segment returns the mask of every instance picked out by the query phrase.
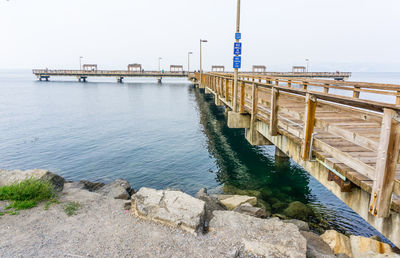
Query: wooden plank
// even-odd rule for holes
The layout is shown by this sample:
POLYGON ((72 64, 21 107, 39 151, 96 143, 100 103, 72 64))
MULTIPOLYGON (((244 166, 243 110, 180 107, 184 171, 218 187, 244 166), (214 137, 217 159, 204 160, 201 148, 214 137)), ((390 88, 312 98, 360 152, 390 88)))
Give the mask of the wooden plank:
POLYGON ((245 114, 245 108, 244 110, 245 102, 245 83, 243 82, 241 82, 240 95, 240 110, 239 112, 243 114, 244 112, 245 114))
POLYGON ((271 99, 271 106, 270 125, 270 135, 273 136, 277 136, 278 134, 278 126, 277 128, 278 122, 278 118, 277 120, 278 112, 278 103, 277 105, 279 93, 277 89, 276 88, 272 88, 271 99))
POLYGON ((317 105, 317 101, 315 97, 309 94, 307 94, 306 99, 306 109, 305 114, 306 114, 304 122, 304 136, 303 138, 304 140, 302 152, 302 156, 303 160, 307 160, 309 157, 310 148, 312 135, 314 130, 315 120, 315 113, 317 105))
POLYGON ((340 149, 334 147, 329 144, 325 143, 325 142, 318 139, 314 139, 314 146, 319 149, 327 153, 336 159, 350 167, 356 171, 368 177, 368 178, 372 178, 375 173, 375 169, 372 167, 364 163, 348 154, 348 153, 344 152, 340 149))
POLYGON ((225 79, 225 98, 226 102, 229 102, 229 83, 228 79, 225 79))
POLYGON ((384 112, 380 137, 380 141, 378 151, 378 158, 376 166, 376 173, 374 179, 373 189, 371 197, 369 212, 373 215, 382 218, 389 216, 391 198, 393 190, 395 173, 399 156, 400 146, 400 125, 394 118, 399 116, 396 111, 389 109, 385 109, 384 112))

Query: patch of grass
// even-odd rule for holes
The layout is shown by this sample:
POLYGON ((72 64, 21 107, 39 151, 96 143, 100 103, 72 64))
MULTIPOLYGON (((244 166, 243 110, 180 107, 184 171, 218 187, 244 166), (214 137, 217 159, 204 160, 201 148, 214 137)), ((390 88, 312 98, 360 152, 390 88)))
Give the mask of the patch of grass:
POLYGON ((20 213, 16 211, 6 211, 6 214, 13 215, 17 215, 20 213))
POLYGON ((69 216, 75 215, 77 214, 77 210, 82 206, 77 202, 67 202, 69 203, 65 204, 64 208, 64 212, 69 216))
POLYGON ((6 207, 6 209, 10 209, 19 210, 29 209, 37 206, 40 202, 44 201, 49 200, 55 197, 54 189, 51 183, 42 181, 37 179, 27 179, 19 183, 7 186, 0 187, 0 200, 6 200, 11 201, 11 204, 6 207))
POLYGON ((0 216, 2 216, 6 213, 1 212, 0 211, 0 216))
POLYGON ((53 198, 46 202, 44 208, 44 210, 48 210, 51 205, 53 204, 57 204, 61 203, 56 199, 58 198, 54 197, 53 198))

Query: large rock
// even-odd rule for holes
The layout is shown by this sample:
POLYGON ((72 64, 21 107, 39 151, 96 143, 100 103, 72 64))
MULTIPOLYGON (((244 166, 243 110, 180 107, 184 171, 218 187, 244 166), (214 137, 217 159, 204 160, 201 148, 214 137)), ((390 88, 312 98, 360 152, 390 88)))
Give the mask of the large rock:
POLYGON ((132 206, 131 210, 133 214, 142 218, 151 220, 173 226, 175 226, 192 233, 202 231, 204 226, 205 202, 179 191, 158 190, 142 187, 137 193, 132 196, 132 206))
POLYGON ((284 223, 291 223, 296 225, 299 229, 299 230, 304 231, 309 231, 309 227, 308 223, 305 222, 300 220, 292 219, 288 219, 290 220, 283 220, 284 223))
POLYGON ((333 252, 328 244, 323 241, 321 237, 314 233, 305 231, 301 231, 301 234, 306 238, 307 242, 307 258, 335 258, 334 252, 333 252))
POLYGON ((283 214, 290 218, 298 219, 301 220, 305 221, 309 219, 307 218, 313 214, 313 213, 312 209, 306 205, 298 201, 297 201, 290 203, 288 207, 283 211, 283 214))
POLYGON ((64 186, 65 180, 64 178, 51 172, 47 170, 37 169, 29 170, 24 171, 18 170, 9 171, 5 170, 0 170, 0 187, 3 186, 9 185, 23 181, 31 178, 45 181, 49 181, 54 187, 55 191, 62 191, 64 186))
POLYGON ((323 234, 322 233, 321 238, 328 244, 335 254, 345 254, 350 257, 353 257, 352 254, 350 242, 350 238, 334 230, 328 230, 323 234))
POLYGON ((266 219, 261 219, 231 211, 214 211, 214 216, 210 223, 210 230, 218 237, 238 242, 243 246, 245 252, 253 255, 265 257, 306 257, 307 244, 305 239, 300 233, 298 229, 295 225, 281 222, 278 218, 266 219))
POLYGON ((360 236, 350 236, 350 241, 353 257, 400 257, 400 255, 395 254, 392 250, 392 248, 388 244, 377 241, 373 239, 360 236))
POLYGON ((116 180, 110 183, 105 185, 96 191, 97 192, 114 199, 121 199, 126 200, 130 199, 130 195, 131 187, 128 181, 121 179, 116 179, 116 180))
POLYGON ((252 204, 250 205, 255 206, 257 203, 257 199, 256 197, 241 195, 228 195, 228 197, 226 198, 219 198, 221 202, 228 210, 232 210, 241 205, 247 203, 252 204))
POLYGON ((253 206, 247 203, 241 205, 240 206, 235 208, 233 211, 243 214, 244 214, 260 218, 267 218, 268 216, 265 210, 261 208, 257 207, 253 207, 253 206))
POLYGON ((205 216, 204 218, 205 228, 208 228, 209 222, 212 219, 213 215, 213 211, 218 210, 226 210, 226 208, 217 198, 213 196, 208 196, 206 187, 199 190, 199 192, 194 196, 199 199, 205 202, 205 216))

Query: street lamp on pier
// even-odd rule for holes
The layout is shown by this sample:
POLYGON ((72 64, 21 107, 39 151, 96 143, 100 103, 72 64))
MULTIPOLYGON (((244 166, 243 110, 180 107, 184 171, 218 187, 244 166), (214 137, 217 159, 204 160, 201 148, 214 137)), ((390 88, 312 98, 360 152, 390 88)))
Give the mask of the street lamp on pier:
POLYGON ((200 39, 200 83, 201 85, 202 77, 202 72, 203 74, 202 67, 202 43, 206 43, 209 41, 200 39))
POLYGON ((194 52, 188 52, 188 68, 187 72, 188 70, 188 76, 190 72, 190 55, 194 54, 192 53, 194 52))
POLYGON ((307 66, 306 71, 308 74, 309 70, 309 59, 305 59, 306 63, 307 61, 307 66))
POLYGON ((161 62, 162 58, 160 56, 158 59, 158 67, 159 73, 161 70, 161 62))
POLYGON ((82 70, 82 66, 81 61, 83 58, 83 56, 80 56, 79 58, 80 70, 82 70))

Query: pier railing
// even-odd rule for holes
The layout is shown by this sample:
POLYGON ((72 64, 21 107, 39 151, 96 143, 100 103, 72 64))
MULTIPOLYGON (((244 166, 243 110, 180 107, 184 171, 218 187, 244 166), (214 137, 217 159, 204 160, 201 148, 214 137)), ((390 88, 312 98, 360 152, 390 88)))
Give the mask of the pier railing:
MULTIPOLYGON (((344 174, 345 177, 352 178, 354 183, 362 187, 371 193, 369 212, 374 216, 381 217, 388 217, 391 208, 400 212, 400 168, 399 164, 400 140, 400 85, 357 82, 341 82, 330 80, 322 80, 299 78, 286 78, 249 74, 240 74, 237 89, 233 87, 233 75, 228 73, 207 73, 202 76, 200 84, 204 86, 229 108, 242 114, 249 114, 253 124, 258 120, 267 123, 271 137, 282 133, 300 144, 303 161, 310 160, 313 155, 321 155, 337 161, 336 164, 343 164, 356 174, 344 174), (360 93, 369 94, 374 94, 376 100, 363 99, 360 93), (380 100, 388 96, 392 98, 385 102, 380 100)), ((200 75, 196 73, 196 78, 200 81, 200 75)))
POLYGON ((177 75, 186 76, 189 74, 185 71, 176 71, 178 72, 170 71, 138 71, 116 70, 61 70, 39 69, 35 69, 31 71, 36 75, 62 76, 80 76, 84 75, 91 76, 120 76, 141 75, 145 75, 149 76, 153 75, 157 76, 158 75, 177 75))

